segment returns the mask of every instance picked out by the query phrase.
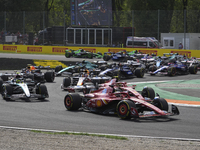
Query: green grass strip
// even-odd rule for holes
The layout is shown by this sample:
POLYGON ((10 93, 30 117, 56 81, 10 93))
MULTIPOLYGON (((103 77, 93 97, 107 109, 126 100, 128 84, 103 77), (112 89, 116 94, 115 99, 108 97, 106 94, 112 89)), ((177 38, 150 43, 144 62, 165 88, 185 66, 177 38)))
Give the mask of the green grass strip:
POLYGON ((106 135, 96 134, 82 133, 68 132, 57 132, 43 131, 35 130, 31 130, 31 132, 40 133, 50 134, 55 135, 76 135, 89 136, 102 137, 111 139, 124 140, 128 140, 128 138, 120 136, 106 135))

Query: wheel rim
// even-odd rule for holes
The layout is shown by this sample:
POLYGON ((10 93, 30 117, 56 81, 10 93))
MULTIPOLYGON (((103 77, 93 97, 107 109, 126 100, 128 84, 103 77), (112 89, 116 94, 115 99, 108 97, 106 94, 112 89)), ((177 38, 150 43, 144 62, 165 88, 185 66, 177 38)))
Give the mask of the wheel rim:
POLYGON ((123 104, 121 104, 119 108, 119 114, 124 115, 126 115, 128 110, 127 105, 123 104))
POLYGON ((65 105, 68 107, 70 107, 72 102, 71 103, 71 98, 70 97, 66 97, 65 101, 65 105))
POLYGON ((176 72, 176 71, 173 67, 172 72, 173 77, 174 76, 176 72))
POLYGON ((195 66, 194 68, 194 72, 196 75, 197 71, 197 66, 195 66))

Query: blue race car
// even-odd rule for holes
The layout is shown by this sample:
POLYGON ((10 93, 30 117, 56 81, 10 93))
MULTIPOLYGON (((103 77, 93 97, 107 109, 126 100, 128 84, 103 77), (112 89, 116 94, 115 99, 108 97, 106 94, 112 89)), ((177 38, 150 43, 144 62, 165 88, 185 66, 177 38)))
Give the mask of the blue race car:
POLYGON ((179 60, 176 59, 178 58, 173 58, 175 59, 171 59, 167 62, 163 63, 161 63, 161 60, 158 60, 156 63, 156 65, 153 65, 149 67, 149 71, 150 75, 160 74, 172 76, 183 74, 196 74, 198 70, 198 69, 197 65, 192 65, 194 64, 189 65, 187 62, 183 62, 179 60))
POLYGON ((132 67, 127 64, 120 64, 120 62, 117 66, 115 63, 113 65, 109 65, 111 66, 105 70, 101 72, 100 72, 99 76, 109 76, 113 78, 118 78, 120 80, 122 78, 131 78, 135 76, 139 78, 142 78, 144 75, 145 69, 143 68, 136 68, 132 67))

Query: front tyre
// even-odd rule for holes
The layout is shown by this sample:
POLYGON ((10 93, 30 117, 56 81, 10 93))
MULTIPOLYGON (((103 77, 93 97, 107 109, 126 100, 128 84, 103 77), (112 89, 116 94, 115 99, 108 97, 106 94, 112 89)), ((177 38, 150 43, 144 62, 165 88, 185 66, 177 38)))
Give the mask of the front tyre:
POLYGON ((55 78, 55 72, 46 72, 44 75, 45 80, 48 82, 53 82, 55 78))
POLYGON ((168 102, 163 98, 155 98, 152 103, 152 104, 162 110, 167 111, 168 111, 168 102))
POLYGON ((66 95, 64 99, 64 104, 67 110, 78 110, 81 106, 81 100, 82 102, 80 95, 76 93, 70 93, 66 95))
POLYGON ((48 97, 49 97, 49 96, 46 85, 43 84, 39 85, 36 89, 36 94, 40 94, 41 97, 37 99, 43 100, 48 97))
POLYGON ((137 108, 136 107, 136 106, 134 102, 127 100, 123 100, 119 102, 116 109, 117 109, 116 112, 117 110, 117 115, 122 119, 130 119, 131 117, 131 107, 137 108))
POLYGON ((148 87, 144 87, 141 94, 144 98, 145 97, 149 98, 153 100, 155 96, 155 92, 152 88, 148 87))
POLYGON ((192 74, 197 74, 198 69, 196 65, 193 65, 189 67, 189 72, 192 74))
POLYGON ((12 98, 10 98, 13 93, 13 89, 11 85, 7 84, 5 84, 4 86, 3 84, 2 91, 2 96, 4 100, 9 100, 12 98))

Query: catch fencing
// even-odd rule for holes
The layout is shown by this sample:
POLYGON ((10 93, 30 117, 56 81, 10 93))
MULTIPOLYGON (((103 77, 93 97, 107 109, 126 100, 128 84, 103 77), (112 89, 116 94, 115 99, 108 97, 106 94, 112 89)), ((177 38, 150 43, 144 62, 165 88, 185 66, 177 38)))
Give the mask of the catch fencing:
MULTIPOLYGON (((161 38, 162 33, 182 33, 180 38, 184 45, 184 49, 186 49, 187 43, 188 33, 200 33, 200 10, 156 10, 138 11, 135 10, 131 11, 115 11, 109 12, 103 24, 97 17, 92 20, 85 20, 80 23, 73 23, 72 18, 70 11, 60 12, 53 11, 47 12, 41 11, 43 12, 0 12, 0 44, 33 45, 45 45, 68 46, 84 46, 91 47, 89 46, 102 47, 125 47, 126 41, 127 36, 150 37, 155 37, 163 45, 165 44, 163 39, 161 38)), ((200 44, 196 49, 200 48, 200 44)), ((173 43, 174 46, 177 43, 173 43)))

